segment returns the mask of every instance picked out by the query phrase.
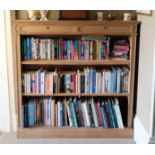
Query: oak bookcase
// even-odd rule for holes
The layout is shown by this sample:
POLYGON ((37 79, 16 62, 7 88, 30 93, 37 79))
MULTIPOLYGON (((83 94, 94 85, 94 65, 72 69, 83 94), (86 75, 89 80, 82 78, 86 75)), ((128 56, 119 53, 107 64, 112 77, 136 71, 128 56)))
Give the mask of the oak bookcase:
POLYGON ((17 85, 18 103, 16 108, 18 124, 17 125, 17 137, 30 138, 49 138, 54 137, 61 138, 65 137, 72 138, 92 138, 115 137, 120 137, 124 138, 133 136, 133 131, 132 127, 133 121, 133 102, 134 96, 135 58, 136 47, 137 27, 138 21, 131 21, 127 22, 123 21, 57 21, 38 21, 18 20, 12 21, 13 39, 14 52, 16 56, 17 80, 17 85), (48 127, 41 127, 25 128, 21 128, 21 120, 22 115, 21 112, 22 98, 26 96, 27 97, 50 97, 48 96, 56 97, 77 96, 82 97, 86 96, 107 97, 125 97, 127 102, 127 110, 127 126, 123 129, 113 129, 93 128, 87 128, 81 127, 77 128, 67 127, 56 127, 52 128, 48 127), (74 68, 90 66, 96 67, 113 66, 120 66, 125 65, 130 68, 130 80, 129 89, 128 93, 114 94, 107 93, 105 94, 62 94, 62 93, 50 95, 48 94, 28 94, 22 93, 22 85, 21 76, 24 69, 31 69, 29 70, 37 69, 42 66, 49 68, 59 67, 61 69, 70 68, 74 67, 74 68), (22 61, 21 56, 21 35, 34 36, 68 36, 72 37, 73 36, 93 35, 120 36, 128 36, 130 41, 130 60, 101 60, 84 61, 80 60, 76 61, 58 60, 42 60, 22 61))

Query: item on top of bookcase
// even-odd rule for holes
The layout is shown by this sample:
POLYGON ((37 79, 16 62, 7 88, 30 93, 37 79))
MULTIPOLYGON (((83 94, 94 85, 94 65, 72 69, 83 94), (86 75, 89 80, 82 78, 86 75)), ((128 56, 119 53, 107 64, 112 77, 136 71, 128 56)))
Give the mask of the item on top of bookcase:
POLYGON ((28 19, 33 20, 37 20, 38 16, 38 10, 27 10, 28 15, 28 19))
POLYGON ((90 13, 86 10, 61 10, 60 13, 60 20, 87 20, 88 18, 88 13, 90 13))
POLYGON ((103 12, 97 12, 97 19, 98 21, 102 21, 103 19, 103 12))
POLYGON ((110 20, 115 20, 116 19, 116 15, 114 14, 112 14, 111 10, 107 17, 109 21, 110 20))
POLYGON ((129 13, 124 13, 124 17, 123 20, 126 21, 130 21, 131 19, 131 14, 129 13))
POLYGON ((39 10, 40 18, 40 20, 45 21, 49 20, 48 19, 47 17, 48 11, 48 10, 39 10))

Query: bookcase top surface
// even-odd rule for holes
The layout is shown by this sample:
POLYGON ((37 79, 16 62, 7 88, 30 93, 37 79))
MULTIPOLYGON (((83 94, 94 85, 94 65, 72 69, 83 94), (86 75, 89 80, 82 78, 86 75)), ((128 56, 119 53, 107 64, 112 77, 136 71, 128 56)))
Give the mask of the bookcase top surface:
POLYGON ((108 20, 99 21, 95 20, 50 20, 46 21, 34 20, 36 21, 28 20, 13 20, 12 23, 19 24, 25 23, 30 24, 34 23, 35 25, 35 23, 38 24, 46 24, 44 23, 51 24, 70 24, 68 23, 73 24, 79 24, 77 23, 84 24, 100 24, 98 25, 102 24, 100 25, 105 24, 116 24, 131 25, 136 25, 141 23, 140 21, 136 21, 136 20, 131 21, 115 20, 112 21, 108 20))

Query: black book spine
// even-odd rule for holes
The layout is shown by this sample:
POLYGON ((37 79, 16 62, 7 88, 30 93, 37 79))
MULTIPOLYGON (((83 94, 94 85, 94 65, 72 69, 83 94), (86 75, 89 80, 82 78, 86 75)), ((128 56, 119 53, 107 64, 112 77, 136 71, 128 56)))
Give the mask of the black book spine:
POLYGON ((104 106, 107 118, 107 121, 109 128, 113 128, 112 121, 110 115, 110 113, 107 103, 105 103, 104 106))
POLYGON ((28 107, 26 103, 24 106, 24 124, 25 126, 23 127, 28 127, 28 107))
POLYGON ((90 102, 88 105, 88 109, 89 115, 91 122, 91 127, 95 127, 95 125, 93 117, 92 108, 90 102))

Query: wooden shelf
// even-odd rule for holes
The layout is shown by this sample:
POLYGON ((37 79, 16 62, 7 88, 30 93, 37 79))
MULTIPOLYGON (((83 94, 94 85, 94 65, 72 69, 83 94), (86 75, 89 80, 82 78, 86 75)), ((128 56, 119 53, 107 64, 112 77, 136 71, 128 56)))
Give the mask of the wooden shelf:
POLYGON ((117 129, 104 129, 100 127, 101 128, 89 128, 81 127, 77 128, 69 127, 53 127, 55 128, 49 127, 34 127, 32 128, 19 128, 17 131, 17 137, 20 138, 108 138, 106 137, 111 138, 132 138, 133 136, 133 131, 131 128, 117 129))
POLYGON ((23 92, 22 96, 33 97, 37 97, 35 96, 42 97, 73 97, 73 96, 77 97, 75 96, 79 97, 77 96, 84 97, 98 96, 98 97, 100 96, 105 97, 103 96, 107 97, 105 96, 117 97, 115 96, 120 97, 125 97, 129 95, 128 93, 122 93, 116 94, 118 93, 112 93, 98 94, 77 94, 65 93, 51 94, 38 94, 34 93, 36 94, 30 93, 32 94, 24 93, 23 92))
POLYGON ((97 60, 79 60, 75 61, 71 60, 72 61, 66 60, 36 60, 22 61, 21 64, 24 65, 48 65, 53 66, 51 65, 58 66, 60 65, 61 67, 62 65, 69 66, 69 65, 74 66, 78 65, 79 66, 86 65, 84 66, 88 65, 86 66, 90 65, 90 66, 94 65, 92 66, 96 65, 94 66, 107 65, 130 65, 130 60, 123 60, 125 59, 119 60, 114 60, 110 59, 112 60, 101 60, 103 61, 97 60))

